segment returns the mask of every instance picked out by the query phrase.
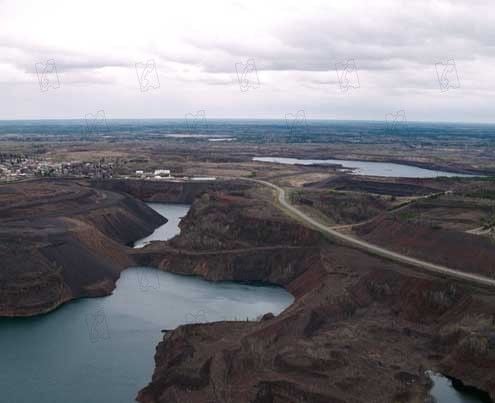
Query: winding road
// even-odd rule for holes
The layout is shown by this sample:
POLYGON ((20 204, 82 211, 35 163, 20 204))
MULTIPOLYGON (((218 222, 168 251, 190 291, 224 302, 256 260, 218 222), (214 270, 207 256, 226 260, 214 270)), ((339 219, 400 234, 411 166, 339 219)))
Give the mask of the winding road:
POLYGON ((257 179, 243 178, 243 179, 267 186, 277 191, 278 197, 278 201, 281 207, 309 225, 323 233, 346 244, 365 251, 369 253, 401 263, 413 266, 427 271, 452 277, 480 285, 487 286, 495 286, 495 279, 476 274, 468 273, 435 264, 404 255, 345 234, 339 232, 319 222, 298 209, 287 201, 285 190, 273 183, 257 179))

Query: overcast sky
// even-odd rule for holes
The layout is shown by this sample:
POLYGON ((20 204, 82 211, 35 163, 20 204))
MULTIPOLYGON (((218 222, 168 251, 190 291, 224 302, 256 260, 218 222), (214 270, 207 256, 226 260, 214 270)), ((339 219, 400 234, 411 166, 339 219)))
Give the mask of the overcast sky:
POLYGON ((78 1, 44 0, 40 1, 0 0, 0 119, 83 118, 86 114, 104 110, 108 118, 156 118, 179 117, 205 109, 207 117, 284 118, 286 114, 304 110, 307 118, 384 120, 388 114, 404 109, 409 120, 495 122, 495 4, 493 0, 439 1, 359 1, 355 0, 295 1, 244 0, 234 1, 143 0, 127 1, 92 0, 78 1))

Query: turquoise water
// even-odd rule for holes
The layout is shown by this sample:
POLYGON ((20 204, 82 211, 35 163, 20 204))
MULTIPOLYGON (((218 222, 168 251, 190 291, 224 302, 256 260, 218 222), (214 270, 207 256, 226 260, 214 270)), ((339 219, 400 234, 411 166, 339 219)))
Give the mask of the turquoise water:
MULTIPOLYGON (((196 278, 173 275, 150 268, 130 268, 122 273, 113 295, 103 298, 77 300, 47 315, 32 318, 0 319, 0 355, 1 359, 0 386, 3 401, 11 403, 49 403, 132 402, 139 390, 150 381, 154 365, 153 358, 156 346, 163 336, 161 329, 173 329, 181 324, 234 319, 254 319, 267 312, 279 313, 293 301, 293 297, 281 288, 248 286, 229 282, 221 283, 212 283, 196 278)), ((166 237, 171 237, 179 231, 176 224, 174 230, 169 224, 166 237)), ((172 205, 170 217, 181 213, 172 205)), ((167 207, 162 205, 159 211, 167 217, 167 207)))
POLYGON ((135 242, 133 247, 138 248, 143 247, 155 240, 167 240, 178 234, 180 231, 178 226, 181 219, 186 215, 190 208, 190 205, 180 204, 170 204, 148 203, 149 206, 168 219, 167 223, 157 228, 153 233, 146 237, 135 242))
MULTIPOLYGON (((187 323, 254 318, 267 312, 279 313, 293 301, 292 296, 282 289, 273 287, 257 287, 227 282, 213 284, 197 278, 179 276, 148 268, 131 268, 123 272, 113 295, 103 298, 79 300, 64 306, 50 314, 34 318, 0 319, 0 388, 4 401, 11 403, 52 403, 133 402, 137 392, 149 382, 154 368, 153 358, 156 346, 163 336, 160 330, 169 329, 187 323)), ((178 224, 190 206, 179 205, 149 204, 157 211, 169 219, 168 223, 156 230, 151 236, 135 243, 138 248, 150 240, 168 240, 179 232, 178 224)), ((430 394, 440 403, 482 403, 480 398, 455 390, 448 379, 439 375, 431 374, 434 384, 430 394)))
POLYGON ((490 400, 485 398, 485 399, 471 392, 461 391, 454 388, 451 380, 439 374, 428 372, 429 375, 433 382, 433 386, 429 394, 436 399, 436 403, 483 403, 490 402, 490 400))
POLYGON ((364 161, 329 159, 322 160, 312 159, 304 159, 277 157, 254 157, 253 161, 268 162, 293 165, 297 164, 301 165, 332 164, 339 164, 348 169, 352 169, 351 173, 357 175, 364 175, 384 177, 424 178, 439 177, 469 177, 470 175, 441 171, 427 169, 401 164, 364 161))

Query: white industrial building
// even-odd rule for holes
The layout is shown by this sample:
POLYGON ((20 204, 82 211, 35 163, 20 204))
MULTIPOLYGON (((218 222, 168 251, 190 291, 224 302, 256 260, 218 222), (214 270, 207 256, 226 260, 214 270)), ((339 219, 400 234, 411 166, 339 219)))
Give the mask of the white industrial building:
POLYGON ((170 176, 171 171, 170 170, 160 169, 154 171, 154 177, 170 177, 171 175, 170 176))

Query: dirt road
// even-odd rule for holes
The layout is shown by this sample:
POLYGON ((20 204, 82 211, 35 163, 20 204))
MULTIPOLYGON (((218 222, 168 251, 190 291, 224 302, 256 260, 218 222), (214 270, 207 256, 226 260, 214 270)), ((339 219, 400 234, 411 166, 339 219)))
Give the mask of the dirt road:
POLYGON ((486 286, 495 286, 495 280, 481 275, 464 272, 428 262, 401 254, 367 242, 346 234, 340 233, 310 217, 289 203, 286 198, 285 190, 274 184, 266 181, 262 180, 243 178, 270 187, 278 192, 278 201, 281 207, 312 227, 329 236, 346 244, 376 255, 405 264, 407 264, 424 270, 449 276, 486 286))

